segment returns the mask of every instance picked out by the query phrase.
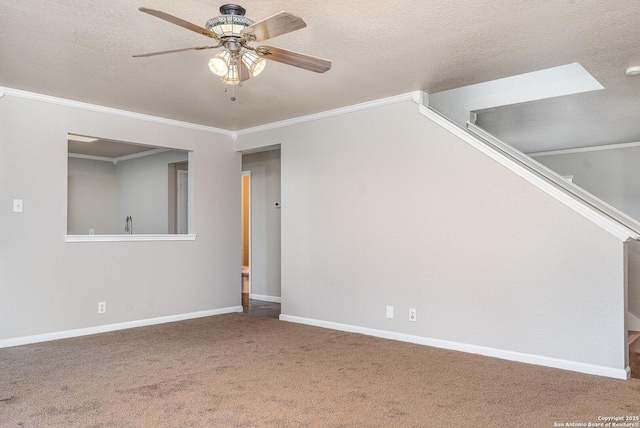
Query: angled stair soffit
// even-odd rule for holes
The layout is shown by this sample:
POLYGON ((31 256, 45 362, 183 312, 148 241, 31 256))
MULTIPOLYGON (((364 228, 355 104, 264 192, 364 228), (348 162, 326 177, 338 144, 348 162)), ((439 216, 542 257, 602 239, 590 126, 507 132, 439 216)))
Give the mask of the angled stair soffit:
POLYGON ((475 112, 486 109, 604 89, 602 85, 578 63, 565 65, 431 94, 426 97, 426 103, 420 107, 421 113, 435 121, 553 197, 609 232, 621 240, 640 239, 640 223, 595 197, 577 186, 567 182, 559 175, 475 125, 475 112))
POLYGON ((481 110, 563 96, 604 89, 602 85, 578 63, 574 63, 527 73, 430 94, 428 98, 429 106, 433 108, 464 128, 473 112, 481 110))
POLYGON ((419 109, 420 113, 505 167, 568 207, 622 241, 625 242, 631 239, 640 240, 640 223, 629 217, 573 184, 516 149, 502 142, 477 126, 467 122, 468 129, 462 128, 450 119, 434 109, 420 104, 419 109))

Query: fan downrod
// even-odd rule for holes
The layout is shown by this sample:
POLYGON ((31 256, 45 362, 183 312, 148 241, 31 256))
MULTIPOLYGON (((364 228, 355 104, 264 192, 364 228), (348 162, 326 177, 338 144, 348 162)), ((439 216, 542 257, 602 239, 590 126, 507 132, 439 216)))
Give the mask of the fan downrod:
POLYGON ((233 15, 244 16, 246 12, 246 10, 241 6, 234 4, 225 4, 221 6, 220 6, 219 10, 222 15, 233 15))

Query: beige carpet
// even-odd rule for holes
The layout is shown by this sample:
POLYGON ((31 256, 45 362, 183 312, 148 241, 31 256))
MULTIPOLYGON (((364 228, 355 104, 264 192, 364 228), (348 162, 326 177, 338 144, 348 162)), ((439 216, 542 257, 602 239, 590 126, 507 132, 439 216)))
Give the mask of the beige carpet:
POLYGON ((620 381, 364 336, 311 327, 242 314, 231 314, 0 350, 0 427, 365 427, 553 427, 555 423, 596 423, 600 417, 640 415, 640 380, 620 381))

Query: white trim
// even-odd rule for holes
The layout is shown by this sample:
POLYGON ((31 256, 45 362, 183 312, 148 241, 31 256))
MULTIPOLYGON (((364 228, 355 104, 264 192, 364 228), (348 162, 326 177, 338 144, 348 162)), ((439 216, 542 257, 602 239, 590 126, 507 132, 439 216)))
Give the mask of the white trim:
POLYGON ((629 142, 627 143, 623 143, 604 145, 576 148, 567 149, 563 149, 528 153, 527 155, 534 158, 539 157, 556 155, 569 154, 589 152, 598 151, 631 148, 640 146, 640 142, 629 142))
POLYGON ((425 105, 429 105, 429 94, 423 91, 415 91, 413 92, 412 93, 412 99, 416 104, 425 105))
POLYGON ((281 303, 281 297, 276 296, 272 296, 256 294, 250 294, 250 299, 269 302, 277 303, 281 303))
POLYGON ((159 317, 97 326, 42 334, 8 339, 0 340, 0 348, 10 347, 49 341, 77 337, 133 328, 160 324, 224 314, 240 312, 244 311, 241 305, 231 307, 173 315, 159 317))
POLYGON ((335 109, 313 114, 271 123, 250 128, 243 129, 235 132, 236 138, 239 136, 273 129, 285 127, 301 123, 318 120, 331 117, 354 112, 377 107, 401 102, 409 100, 415 100, 414 96, 415 92, 395 96, 366 102, 345 107, 335 109))
POLYGON ((113 158, 108 157, 91 155, 72 153, 68 153, 68 158, 72 158, 83 159, 98 161, 110 162, 113 163, 115 159, 113 158))
POLYGON ((10 96, 44 102, 91 111, 135 119, 142 120, 201 131, 224 135, 228 136, 232 136, 232 132, 227 130, 186 122, 138 113, 81 102, 30 92, 14 89, 0 87, 3 92, 10 96))
POLYGON ((122 161, 148 156, 170 151, 180 151, 187 152, 187 150, 167 148, 159 148, 128 155, 124 155, 116 158, 100 156, 82 154, 74 153, 68 153, 68 157, 71 158, 85 159, 115 163, 122 161))
MULTIPOLYGON (((445 129, 529 182, 546 193, 622 241, 640 238, 640 224, 590 195, 590 200, 585 202, 587 192, 574 190, 578 188, 560 177, 553 183, 535 173, 522 163, 517 161, 512 157, 519 153, 522 158, 527 156, 508 146, 500 147, 500 150, 479 139, 482 138, 486 140, 491 139, 494 146, 496 142, 494 137, 472 124, 467 124, 469 131, 473 131, 474 135, 455 124, 432 109, 421 105, 419 108, 419 112, 445 129), (621 219, 610 217, 609 213, 614 211, 621 219), (582 193, 581 201, 575 197, 577 193, 582 193), (567 189, 570 185, 575 189, 570 193, 567 189), (626 224, 634 225, 634 229, 628 228, 626 224), (606 208, 610 212, 604 212, 599 209, 606 208)), ((546 169, 546 168, 536 162, 536 169, 546 169)), ((557 175, 549 170, 549 174, 553 176, 557 175)))
POLYGON ((475 354, 507 360, 555 368, 589 374, 627 380, 630 375, 629 367, 620 369, 561 359, 505 350, 418 336, 345 324, 280 314, 280 320, 330 329, 361 334, 439 348, 475 354))
POLYGON ((187 152, 187 150, 168 148, 158 148, 142 152, 125 155, 115 158, 114 159, 119 162, 148 156, 166 152, 171 151, 178 151, 187 152))
POLYGON ((65 242, 69 243, 88 242, 135 242, 158 241, 194 241, 196 238, 196 234, 119 234, 115 235, 65 235, 65 242))
POLYGON ((275 145, 263 146, 256 147, 245 149, 237 150, 235 150, 240 152, 244 155, 247 154, 251 154, 269 151, 281 149, 281 144, 273 144, 275 145))

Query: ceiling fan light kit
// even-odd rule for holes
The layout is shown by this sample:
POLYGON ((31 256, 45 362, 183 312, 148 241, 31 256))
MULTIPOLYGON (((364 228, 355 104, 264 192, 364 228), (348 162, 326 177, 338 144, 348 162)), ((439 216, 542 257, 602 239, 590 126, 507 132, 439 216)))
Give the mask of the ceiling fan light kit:
POLYGON ((211 72, 218 76, 224 76, 228 73, 229 69, 229 62, 230 54, 227 50, 223 50, 210 59, 208 63, 211 72))
MULTIPOLYGON (((257 23, 245 17, 245 8, 235 4, 226 4, 220 7, 221 16, 216 17, 208 20, 204 28, 161 11, 141 7, 139 10, 169 22, 216 40, 218 44, 214 46, 205 46, 165 51, 139 55, 133 57, 145 57, 186 51, 219 48, 224 48, 208 61, 208 65, 212 73, 218 76, 225 85, 236 86, 253 76, 259 75, 265 68, 268 59, 319 73, 327 72, 331 67, 331 61, 282 49, 266 46, 253 47, 248 43, 256 41, 262 41, 303 28, 307 25, 302 19, 287 12, 281 12, 257 23)), ((235 96, 230 99, 235 100, 235 96)))

